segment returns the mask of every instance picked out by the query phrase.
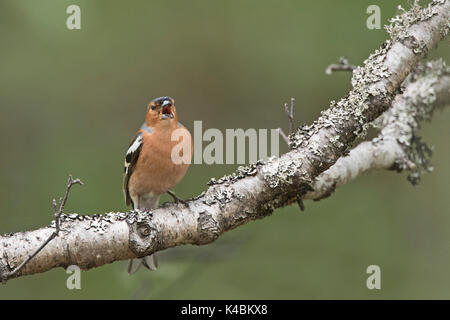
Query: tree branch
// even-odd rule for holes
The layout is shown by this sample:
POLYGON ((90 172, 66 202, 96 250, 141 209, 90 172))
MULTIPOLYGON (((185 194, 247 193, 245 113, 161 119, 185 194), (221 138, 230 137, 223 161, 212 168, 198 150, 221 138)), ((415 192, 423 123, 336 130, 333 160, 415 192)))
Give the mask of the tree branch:
MULTIPOLYGON (((420 8, 415 4, 411 10, 397 17, 388 28, 391 38, 365 61, 365 66, 354 69, 352 81, 353 89, 347 96, 331 105, 312 125, 299 127, 289 138, 291 151, 277 158, 243 167, 233 174, 217 180, 211 179, 207 191, 188 202, 189 207, 179 204, 166 204, 155 210, 147 212, 133 211, 126 213, 110 213, 103 215, 84 216, 75 214, 60 216, 62 231, 14 276, 19 276, 43 272, 56 267, 65 267, 75 264, 84 270, 121 260, 145 256, 160 250, 185 244, 201 245, 214 241, 223 233, 247 222, 270 215, 275 209, 289 204, 302 197, 308 197, 311 186, 316 184, 316 178, 335 164, 338 159, 347 153, 356 139, 364 136, 370 123, 380 116, 392 103, 399 90, 401 84, 418 63, 449 31, 450 1, 435 0, 427 8, 420 8)), ((28 232, 21 232, 0 237, 0 274, 3 275, 13 270, 53 232, 53 228, 48 227, 28 232)))
POLYGON ((342 56, 341 58, 340 56, 339 63, 337 64, 331 64, 326 68, 325 73, 329 75, 336 71, 352 71, 357 68, 357 67, 351 64, 349 64, 348 60, 346 57, 342 56))
POLYGON ((318 177, 313 185, 314 191, 309 192, 305 195, 305 199, 319 200, 332 194, 336 187, 340 186, 354 179, 363 173, 373 169, 391 169, 399 171, 408 170, 412 172, 409 178, 412 183, 417 183, 422 171, 429 171, 428 161, 416 153, 414 143, 421 121, 430 119, 435 109, 450 105, 450 69, 441 59, 418 66, 406 81, 404 93, 396 97, 391 108, 378 118, 375 122, 375 126, 381 129, 381 133, 375 138, 370 141, 363 142, 349 152, 348 157, 341 157, 333 166, 318 177))

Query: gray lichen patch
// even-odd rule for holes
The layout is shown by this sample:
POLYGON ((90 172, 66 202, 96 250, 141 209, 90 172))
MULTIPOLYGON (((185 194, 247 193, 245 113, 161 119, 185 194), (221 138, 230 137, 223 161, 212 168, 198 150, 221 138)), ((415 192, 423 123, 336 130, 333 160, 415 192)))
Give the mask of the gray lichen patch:
POLYGON ((302 165, 301 160, 297 158, 280 160, 279 158, 271 157, 261 171, 263 179, 266 181, 270 188, 276 188, 283 185, 288 185, 292 184, 294 176, 299 173, 299 170, 302 165))
POLYGON ((424 172, 432 172, 434 169, 430 159, 432 155, 432 149, 425 143, 421 142, 421 138, 413 136, 413 137, 409 151, 409 158, 415 165, 408 176, 408 180, 414 185, 419 184, 421 177, 424 172))
MULTIPOLYGON (((415 0, 410 9, 407 11, 400 6, 398 7, 400 14, 391 19, 389 25, 385 26, 385 28, 390 35, 393 41, 398 41, 400 42, 412 50, 414 54, 426 54, 428 50, 427 46, 423 41, 419 41, 408 32, 408 28, 412 25, 419 22, 427 21, 438 13, 438 9, 437 6, 445 4, 446 0, 434 0, 427 5, 424 9, 419 6, 419 1, 415 0)), ((440 37, 445 37, 449 30, 450 26, 450 21, 440 29, 440 37)))
POLYGON ((417 135, 420 128, 420 121, 429 120, 433 114, 435 103, 437 98, 434 86, 438 85, 439 77, 446 76, 450 76, 450 68, 445 63, 442 59, 422 65, 412 74, 408 80, 410 83, 414 83, 420 76, 420 82, 421 95, 405 96, 407 109, 402 111, 409 112, 412 118, 408 123, 411 128, 412 133, 409 137, 409 141, 402 140, 401 144, 407 154, 410 161, 415 164, 412 169, 408 177, 409 181, 414 184, 418 183, 423 173, 432 171, 433 167, 430 158, 432 154, 432 148, 422 141, 420 136, 417 135))
POLYGON ((262 166, 265 162, 263 160, 259 160, 255 163, 252 163, 246 166, 242 166, 238 167, 237 171, 229 175, 226 175, 219 179, 211 178, 209 182, 208 181, 207 185, 213 186, 211 185, 226 184, 230 184, 240 179, 242 179, 249 176, 253 176, 256 175, 258 168, 262 166))
MULTIPOLYGON (((69 231, 73 223, 79 222, 83 222, 83 229, 96 232, 99 234, 104 234, 107 232, 110 225, 111 224, 118 221, 131 220, 137 220, 137 211, 132 211, 129 213, 119 213, 111 212, 104 214, 80 215, 76 213, 66 214, 61 214, 59 220, 60 218, 61 230, 62 232, 69 231)), ((53 219, 48 227, 55 228, 57 223, 53 219)))
POLYGON ((412 49, 417 54, 426 49, 425 45, 417 42, 417 40, 409 34, 408 29, 410 26, 418 22, 425 21, 437 14, 435 6, 444 4, 446 0, 435 0, 429 3, 428 7, 422 8, 419 4, 419 0, 415 0, 408 11, 403 8, 399 5, 397 9, 401 12, 389 20, 390 24, 385 26, 386 31, 390 34, 392 40, 401 42, 412 49))
POLYGON ((430 119, 436 106, 440 106, 436 102, 437 98, 436 87, 442 84, 442 78, 449 82, 450 69, 442 59, 419 65, 408 77, 404 84, 406 90, 396 101, 395 108, 389 110, 381 117, 373 125, 383 130, 381 137, 395 137, 396 141, 401 145, 406 155, 406 159, 398 159, 394 169, 399 171, 404 170, 411 171, 407 179, 416 185, 420 180, 422 173, 432 171, 433 169, 430 159, 432 152, 432 148, 428 147, 421 139, 418 133, 422 121, 430 119))
POLYGON ((212 189, 208 190, 202 202, 208 205, 219 204, 219 207, 222 208, 228 203, 236 199, 242 200, 246 197, 244 195, 238 192, 233 188, 220 185, 212 189))
POLYGON ((154 213, 150 210, 146 211, 136 210, 131 210, 126 217, 126 219, 125 219, 128 224, 141 223, 147 222, 152 218, 153 214, 154 213))

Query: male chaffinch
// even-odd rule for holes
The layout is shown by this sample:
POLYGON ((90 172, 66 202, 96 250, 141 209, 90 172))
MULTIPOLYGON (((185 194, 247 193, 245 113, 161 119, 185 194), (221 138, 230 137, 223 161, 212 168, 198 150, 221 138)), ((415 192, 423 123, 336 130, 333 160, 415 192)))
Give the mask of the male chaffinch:
MULTIPOLYGON (((192 157, 192 138, 189 132, 178 120, 177 112, 172 97, 165 96, 154 99, 149 103, 145 121, 132 141, 126 154, 124 174, 124 192, 127 205, 132 205, 134 209, 153 209, 157 207, 161 194, 168 193, 178 202, 184 202, 170 191, 183 177, 189 167, 189 163, 177 163, 172 160, 172 150, 178 143, 189 143, 188 148, 181 150, 179 156, 183 157, 182 150, 190 150, 189 161, 192 157), (172 141, 172 135, 175 130, 180 130, 177 135, 183 137, 183 141, 172 141)), ((141 259, 129 260, 128 271, 131 275, 136 272, 142 263, 148 269, 153 270, 157 268, 156 253, 141 259)))

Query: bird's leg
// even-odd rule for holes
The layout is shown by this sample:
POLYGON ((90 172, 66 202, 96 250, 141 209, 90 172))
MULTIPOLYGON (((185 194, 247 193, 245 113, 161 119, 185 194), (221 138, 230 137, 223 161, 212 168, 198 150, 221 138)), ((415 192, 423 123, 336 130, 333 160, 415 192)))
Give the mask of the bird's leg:
POLYGON ((181 203, 185 205, 187 207, 189 206, 188 202, 178 197, 175 193, 170 190, 168 190, 167 193, 174 199, 175 203, 181 203))

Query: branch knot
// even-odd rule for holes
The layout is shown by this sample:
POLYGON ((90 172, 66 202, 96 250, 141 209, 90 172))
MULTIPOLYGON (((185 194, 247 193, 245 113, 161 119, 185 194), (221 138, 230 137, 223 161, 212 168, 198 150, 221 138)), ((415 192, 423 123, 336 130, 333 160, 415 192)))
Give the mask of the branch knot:
POLYGON ((153 225, 152 220, 153 215, 152 211, 148 211, 144 212, 136 210, 137 211, 131 211, 128 218, 126 219, 129 229, 129 247, 132 252, 138 257, 142 257, 147 256, 156 251, 159 241, 158 243, 157 234, 158 236, 157 228, 153 225))

